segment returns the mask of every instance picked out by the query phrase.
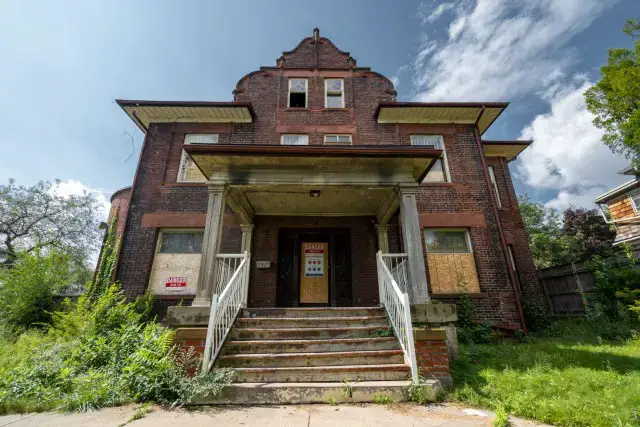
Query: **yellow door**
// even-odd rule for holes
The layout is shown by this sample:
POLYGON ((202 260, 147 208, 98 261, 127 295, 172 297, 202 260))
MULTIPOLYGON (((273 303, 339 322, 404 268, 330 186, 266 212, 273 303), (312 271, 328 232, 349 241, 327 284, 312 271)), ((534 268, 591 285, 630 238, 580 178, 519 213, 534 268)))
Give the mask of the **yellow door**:
POLYGON ((328 304, 329 300, 329 292, 328 273, 327 269, 328 265, 328 242, 302 242, 301 249, 301 257, 302 263, 300 285, 300 303, 328 304))

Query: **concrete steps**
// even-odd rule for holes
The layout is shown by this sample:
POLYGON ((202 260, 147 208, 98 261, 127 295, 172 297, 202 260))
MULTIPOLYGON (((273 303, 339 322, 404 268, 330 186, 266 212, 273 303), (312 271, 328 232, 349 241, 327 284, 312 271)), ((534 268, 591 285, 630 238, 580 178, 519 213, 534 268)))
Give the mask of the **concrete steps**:
POLYGON ((273 354, 284 353, 325 352, 361 351, 378 350, 397 350, 401 348, 396 337, 380 337, 378 338, 350 338, 328 339, 298 340, 292 339, 227 341, 223 347, 222 354, 238 354, 269 353, 273 354))
MULTIPOLYGON (((249 308, 241 310, 216 362, 216 367, 232 367, 236 373, 236 383, 225 388, 222 395, 213 399, 195 398, 194 403, 209 404, 213 403, 242 404, 326 403, 331 401, 370 402, 380 393, 396 401, 406 400, 410 377, 410 368, 404 363, 404 355, 396 337, 381 336, 389 327, 385 310, 378 307, 333 308, 316 308, 249 308)), ((435 380, 433 390, 439 386, 435 380)))
MULTIPOLYGON (((221 394, 215 398, 215 403, 220 404, 274 405, 286 403, 290 404, 321 403, 333 402, 338 403, 357 403, 372 402, 376 397, 385 396, 396 402, 407 400, 407 391, 412 382, 406 381, 363 381, 349 384, 348 390, 344 383, 336 382, 321 383, 317 382, 279 383, 238 383, 225 387, 221 394)), ((431 394, 431 399, 435 400, 437 392, 441 388, 438 381, 432 380, 425 384, 431 394)), ((197 404, 209 404, 212 402, 206 398, 196 397, 192 403, 197 404)))
POLYGON ((226 355, 220 356, 218 362, 220 367, 291 367, 324 366, 362 365, 399 364, 404 364, 404 358, 402 350, 371 350, 366 351, 327 352, 313 353, 293 353, 271 354, 244 354, 226 355))

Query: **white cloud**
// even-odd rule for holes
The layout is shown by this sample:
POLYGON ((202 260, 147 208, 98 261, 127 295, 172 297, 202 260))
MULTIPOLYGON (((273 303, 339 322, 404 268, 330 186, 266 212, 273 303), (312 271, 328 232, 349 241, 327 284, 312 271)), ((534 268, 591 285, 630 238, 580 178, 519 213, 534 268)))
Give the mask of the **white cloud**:
POLYGON ((598 195, 628 179, 615 173, 626 165, 627 161, 621 156, 615 155, 601 142, 603 132, 592 124, 593 116, 586 109, 583 92, 593 84, 582 77, 567 85, 554 85, 542 96, 550 104, 550 112, 538 115, 521 131, 520 139, 534 139, 534 144, 521 154, 515 165, 516 174, 532 188, 559 191, 555 198, 547 202, 548 207, 563 209, 571 205, 594 208, 593 199, 598 195))
POLYGON ((441 17, 446 10, 455 10, 455 16, 448 28, 448 39, 440 42, 436 49, 433 44, 421 46, 414 65, 414 84, 415 98, 422 101, 441 100, 480 100, 485 101, 511 99, 541 88, 545 78, 570 64, 573 56, 564 46, 571 37, 587 28, 604 9, 613 5, 617 1, 583 0, 481 0, 474 2, 458 0, 455 4, 451 2, 435 7, 430 14, 423 11, 424 22, 431 22, 441 17))
POLYGON ((99 208, 98 216, 100 221, 106 221, 111 205, 105 194, 110 192, 104 190, 92 188, 76 180, 66 180, 61 182, 51 190, 56 194, 63 197, 67 197, 73 195, 81 195, 85 192, 93 195, 97 200, 99 208))
POLYGON ((436 21, 446 12, 455 8, 457 4, 454 2, 444 2, 446 3, 441 3, 426 15, 424 16, 423 20, 423 24, 432 23, 436 21))

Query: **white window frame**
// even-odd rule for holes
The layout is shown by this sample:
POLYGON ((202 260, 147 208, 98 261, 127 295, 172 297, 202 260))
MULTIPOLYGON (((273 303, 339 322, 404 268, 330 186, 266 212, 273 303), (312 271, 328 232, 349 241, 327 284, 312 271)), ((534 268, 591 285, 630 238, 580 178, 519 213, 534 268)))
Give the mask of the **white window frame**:
MULTIPOLYGON (((309 101, 308 90, 308 80, 307 78, 303 78, 291 77, 288 81, 288 87, 287 104, 287 108, 308 108, 309 101), (304 81, 305 85, 305 106, 303 107, 291 107, 290 103, 291 99, 290 97, 292 92, 291 90, 292 82, 295 80, 300 80, 304 81)), ((293 93, 303 93, 297 91, 293 93)))
MULTIPOLYGON (((219 143, 219 134, 186 134, 183 143, 187 145, 208 144, 215 144, 219 143)), ((177 176, 177 182, 195 183, 200 182, 206 182, 208 179, 203 175, 203 180, 188 180, 185 175, 189 166, 186 162, 192 162, 184 150, 182 150, 178 173, 177 176)))
POLYGON ((350 134, 325 134, 324 137, 324 143, 327 144, 340 144, 351 145, 352 143, 352 135, 350 134), (348 137, 349 141, 347 142, 342 142, 338 141, 334 142, 328 142, 327 139, 329 137, 337 137, 338 139, 341 137, 348 137))
POLYGON ((498 207, 498 208, 502 208, 502 204, 495 176, 494 166, 488 166, 488 171, 491 183, 492 183, 493 189, 496 199, 498 207))
POLYGON ((203 234, 203 249, 204 247, 204 228, 160 228, 158 234, 158 238, 156 244, 156 254, 177 255, 197 255, 197 253, 161 253, 162 241, 165 234, 190 233, 196 234, 197 233, 203 234))
MULTIPOLYGON (((326 78, 325 80, 324 78, 325 98, 325 108, 345 108, 345 96, 344 79, 338 78, 326 78), (328 83, 331 81, 340 81, 341 83, 341 88, 340 92, 341 98, 341 106, 339 107, 329 107, 328 104, 328 94, 329 96, 328 83)), ((332 94, 337 93, 337 91, 332 91, 331 90, 332 94)))
POLYGON ((434 255, 446 255, 469 254, 473 254, 473 247, 470 235, 469 228, 434 228, 428 227, 423 229, 423 237, 425 245, 425 251, 434 255), (426 234, 429 231, 464 232, 469 250, 469 252, 429 252, 427 243, 426 234))
MULTIPOLYGON (((442 150, 442 157, 441 157, 443 165, 444 181, 440 182, 452 182, 451 179, 448 162, 445 144, 443 135, 425 134, 414 134, 410 136, 411 145, 416 146, 430 146, 430 145, 418 143, 418 138, 429 137, 435 137, 438 139, 434 140, 433 148, 442 150)), ((424 181, 423 179, 423 184, 437 183, 441 181, 424 181)))
POLYGON ((302 145, 309 145, 309 135, 307 134, 281 134, 281 145, 287 145, 291 146, 302 145), (306 143, 302 144, 285 144, 284 141, 286 137, 304 137, 306 141, 306 143))
POLYGON ((640 214, 640 206, 637 206, 637 205, 634 199, 634 196, 640 196, 640 190, 636 190, 638 191, 634 191, 627 193, 627 196, 631 199, 631 203, 635 214, 637 215, 640 214))
POLYGON ((612 221, 613 219, 609 206, 607 203, 598 203, 598 206, 601 214, 604 220, 608 223, 612 221))

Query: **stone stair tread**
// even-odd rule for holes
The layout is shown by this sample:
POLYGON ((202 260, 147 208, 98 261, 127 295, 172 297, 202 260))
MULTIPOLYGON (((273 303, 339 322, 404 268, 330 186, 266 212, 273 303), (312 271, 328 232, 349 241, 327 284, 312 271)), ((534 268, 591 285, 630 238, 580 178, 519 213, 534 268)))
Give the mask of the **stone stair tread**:
POLYGON ((363 338, 338 338, 316 339, 285 339, 281 340, 277 339, 263 340, 244 340, 228 339, 224 344, 250 345, 254 344, 255 345, 276 343, 279 344, 327 344, 348 343, 381 342, 396 341, 397 337, 374 337, 370 338, 367 337, 363 338))
POLYGON ((268 353, 246 354, 223 355, 218 358, 227 360, 246 359, 277 358, 310 358, 331 357, 335 357, 339 356, 346 357, 377 356, 391 356, 403 354, 403 350, 365 350, 361 351, 350 351, 328 352, 289 353, 268 353))
MULTIPOLYGON (((337 387, 341 389, 345 386, 343 382, 297 382, 293 383, 289 382, 284 383, 274 382, 263 382, 261 383, 234 383, 224 387, 236 387, 249 389, 254 388, 278 388, 294 386, 298 388, 302 388, 306 387, 310 388, 337 387)), ((381 381, 360 381, 352 383, 352 387, 380 387, 384 386, 397 387, 406 387, 411 386, 412 382, 411 380, 383 380, 381 381)), ((439 380, 424 380, 424 385, 438 384, 439 380)))
POLYGON ((238 320, 273 321, 328 321, 361 321, 386 320, 386 316, 347 316, 325 317, 274 317, 262 316, 260 317, 239 317, 238 320))
POLYGON ((301 331, 305 332, 314 331, 334 331, 355 330, 359 330, 384 329, 388 329, 388 327, 382 326, 346 326, 342 327, 328 327, 294 328, 245 328, 237 327, 233 329, 240 331, 254 332, 255 331, 283 332, 292 331, 301 331))
POLYGON ((376 365, 333 365, 319 366, 297 367, 272 367, 250 368, 233 368, 240 373, 253 373, 276 372, 301 371, 315 371, 319 372, 334 371, 355 372, 383 370, 388 371, 407 371, 411 368, 406 364, 380 364, 376 365))
POLYGON ((385 308, 379 307, 363 306, 361 307, 273 307, 251 308, 246 308, 243 310, 263 311, 280 310, 303 311, 345 311, 368 310, 382 310, 385 308))

